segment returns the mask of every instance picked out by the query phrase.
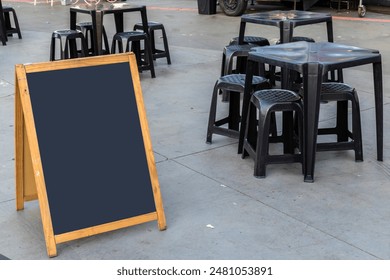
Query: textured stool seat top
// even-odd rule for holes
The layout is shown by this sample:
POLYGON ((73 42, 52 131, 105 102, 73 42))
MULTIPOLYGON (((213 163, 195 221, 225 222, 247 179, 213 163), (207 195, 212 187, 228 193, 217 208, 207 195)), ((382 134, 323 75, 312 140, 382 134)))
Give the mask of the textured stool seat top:
MULTIPOLYGON (((152 21, 148 21, 148 27, 151 28, 159 28, 163 27, 163 24, 158 22, 152 21)), ((136 25, 134 26, 139 28, 143 26, 143 24, 142 23, 141 23, 134 24, 136 25)))
POLYGON ((335 92, 339 93, 346 92, 346 93, 350 92, 354 90, 350 85, 344 83, 330 82, 325 82, 327 83, 322 83, 321 88, 321 93, 335 93, 335 92))
MULTIPOLYGON (((301 36, 296 36, 292 37, 290 42, 301 42, 299 41, 313 42, 314 44, 315 40, 313 38, 301 36)), ((280 40, 279 39, 276 43, 276 44, 280 44, 280 40)))
POLYGON ((224 48, 230 51, 249 51, 253 48, 257 46, 252 44, 251 44, 248 44, 244 45, 229 45, 224 48))
MULTIPOLYGON (((258 46, 263 46, 270 45, 269 40, 263 37, 251 36, 244 36, 244 43, 250 43, 254 44, 258 46)), ((230 44, 238 44, 239 38, 240 37, 235 37, 231 40, 230 44)))
MULTIPOLYGON (((246 75, 244 74, 229 74, 231 75, 226 75, 219 78, 219 83, 227 83, 242 87, 243 90, 245 85, 245 81, 246 75)), ((253 76, 252 81, 252 85, 256 85, 264 83, 268 81, 266 78, 259 76, 253 76)))
POLYGON ((56 30, 52 33, 54 33, 62 35, 79 34, 81 32, 78 30, 65 29, 61 30, 56 30))
POLYGON ((300 36, 294 36, 293 38, 292 36, 291 42, 297 42, 302 41, 311 42, 315 42, 315 40, 313 38, 300 36))
POLYGON ((116 33, 115 36, 123 37, 126 38, 130 37, 135 36, 145 37, 147 35, 143 32, 139 31, 128 31, 124 32, 116 33))
MULTIPOLYGON (((340 95, 341 99, 341 96, 347 94, 351 94, 355 89, 349 85, 344 83, 334 82, 326 82, 321 84, 321 95, 327 95, 325 96, 334 95, 340 95)), ((303 88, 301 87, 299 91, 299 95, 303 98, 303 88)), ((321 97, 324 98, 324 96, 321 97)))
POLYGON ((89 21, 85 21, 87 22, 78 22, 76 25, 83 27, 88 26, 92 26, 93 23, 89 21))
POLYGON ((268 90, 263 90, 257 91, 253 94, 252 99, 257 99, 263 101, 265 101, 271 103, 294 102, 298 101, 302 98, 299 95, 292 91, 280 89, 266 89, 268 90))

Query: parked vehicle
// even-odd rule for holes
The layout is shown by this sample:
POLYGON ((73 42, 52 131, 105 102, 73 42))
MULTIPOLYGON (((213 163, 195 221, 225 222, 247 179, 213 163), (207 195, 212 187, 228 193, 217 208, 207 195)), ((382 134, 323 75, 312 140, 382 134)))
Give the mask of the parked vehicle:
POLYGON ((226 15, 231 16, 237 16, 241 15, 246 11, 248 3, 248 0, 219 0, 219 4, 221 8, 221 9, 226 15))
POLYGON ((221 9, 226 15, 231 16, 239 16, 243 14, 246 10, 248 6, 248 1, 252 4, 255 2, 263 4, 271 3, 272 4, 292 4, 295 2, 299 8, 299 9, 306 10, 308 9, 320 0, 267 0, 218 0, 221 9))

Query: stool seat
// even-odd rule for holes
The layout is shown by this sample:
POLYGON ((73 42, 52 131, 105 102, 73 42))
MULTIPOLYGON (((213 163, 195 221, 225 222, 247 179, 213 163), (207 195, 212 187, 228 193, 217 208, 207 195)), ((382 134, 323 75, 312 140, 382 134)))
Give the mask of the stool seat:
MULTIPOLYGON (((239 138, 239 125, 241 120, 240 111, 240 97, 242 92, 243 94, 245 87, 245 74, 229 74, 221 77, 216 81, 212 95, 207 132, 206 143, 212 144, 212 134, 218 134, 233 138, 239 138), (229 98, 229 105, 228 116, 220 119, 216 120, 217 111, 218 91, 225 91, 229 98), (228 127, 223 127, 226 123, 228 127)), ((259 89, 270 88, 270 86, 267 79, 259 76, 253 76, 252 83, 253 90, 259 89)))
MULTIPOLYGON (((261 37, 253 36, 244 36, 244 38, 243 42, 246 44, 253 44, 259 46, 266 46, 270 45, 269 40, 265 38, 261 37)), ((229 44, 238 44, 239 38, 240 37, 236 37, 232 38, 229 44)))
POLYGON ((267 89, 256 91, 251 97, 247 118, 247 122, 243 144, 243 148, 242 159, 248 155, 255 160, 254 171, 254 176, 260 178, 264 178, 266 174, 266 165, 276 163, 284 163, 301 162, 303 171, 303 156, 302 141, 303 137, 302 130, 302 126, 303 110, 300 96, 292 91, 280 89, 267 89), (270 126, 272 113, 283 112, 283 131, 282 135, 275 138, 270 136, 270 126), (283 142, 284 152, 280 155, 269 155, 269 143, 274 143, 276 142, 283 142), (298 141, 296 141, 293 126, 293 113, 296 114, 298 122, 298 141), (298 142, 298 151, 296 154, 296 142, 298 142), (257 110, 259 113, 257 118, 257 110))
POLYGON ((124 48, 123 42, 126 41, 126 52, 132 51, 135 54, 139 71, 147 70, 151 71, 151 78, 156 78, 155 73, 152 53, 149 40, 149 36, 145 33, 140 31, 128 31, 124 32, 120 32, 115 34, 112 41, 111 52, 113 55, 116 51, 116 45, 118 45, 118 51, 123 54, 124 48), (142 56, 141 51, 141 42, 143 40, 146 52, 144 57, 142 56), (129 48, 131 44, 131 49, 129 48))
POLYGON ((56 40, 60 41, 59 42, 60 47, 60 59, 66 59, 71 58, 84 57, 88 56, 88 52, 86 44, 84 34, 79 30, 64 29, 58 30, 53 31, 51 40, 50 51, 50 61, 56 60, 56 53, 55 55, 56 47, 56 40), (77 40, 79 41, 79 45, 81 46, 81 50, 77 50, 77 40))
MULTIPOLYGON (((170 52, 169 51, 168 41, 165 29, 163 24, 158 22, 152 21, 148 21, 148 31, 150 38, 150 43, 152 51, 153 59, 155 60, 158 58, 164 58, 164 56, 167 60, 167 64, 171 64, 170 52), (162 35, 161 37, 163 40, 163 49, 157 49, 156 46, 155 31, 158 31, 156 30, 160 30, 162 35)), ((138 23, 134 25, 133 30, 143 30, 143 27, 144 28, 142 23, 138 23)))
MULTIPOLYGON (((312 42, 314 43, 315 41, 314 39, 310 37, 300 36, 293 36, 290 41, 291 42, 297 42, 301 41, 312 42)), ((279 39, 276 43, 276 44, 280 44, 280 40, 279 39)))

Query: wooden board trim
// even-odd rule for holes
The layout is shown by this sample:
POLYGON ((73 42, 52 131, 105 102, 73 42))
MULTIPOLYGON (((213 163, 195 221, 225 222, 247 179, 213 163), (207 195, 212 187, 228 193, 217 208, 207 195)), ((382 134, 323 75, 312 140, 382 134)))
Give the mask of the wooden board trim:
MULTIPOLYGON (((129 62, 133 53, 119 53, 121 54, 116 54, 100 56, 90 57, 81 58, 73 59, 67 59, 49 62, 37 63, 28 64, 24 64, 27 73, 31 73, 47 71, 61 70, 86 67, 96 66, 126 62, 129 62)), ((136 72, 131 73, 138 73, 138 68, 136 72)))
POLYGON ((14 146, 15 160, 15 175, 16 197, 16 209, 20 210, 24 209, 24 156, 24 123, 22 107, 19 92, 20 92, 16 69, 15 71, 15 97, 14 118, 15 122, 14 126, 15 148, 14 146))
POLYGON ((96 226, 78 230, 57 235, 55 235, 55 239, 57 244, 90 236, 100 234, 106 232, 115 230, 143 223, 153 221, 157 219, 157 213, 155 212, 142 215, 125 219, 104 224, 96 226))
MULTIPOLYGON (((146 116, 146 110, 144 104, 141 87, 140 84, 139 75, 132 75, 136 101, 137 105, 140 123, 144 141, 145 150, 149 172, 157 214, 158 216, 158 226, 160 230, 166 230, 166 221, 164 212, 163 207, 162 199, 155 162, 150 135, 148 124, 146 116)), ((137 65, 133 63, 130 63, 130 69, 131 73, 137 73, 137 65)))
POLYGON ((56 256, 57 254, 52 223, 51 218, 47 194, 44 177, 37 138, 35 124, 33 116, 32 107, 27 83, 26 70, 23 65, 16 65, 16 74, 19 91, 19 95, 24 114, 23 113, 26 131, 29 142, 33 169, 34 173, 35 184, 37 188, 37 192, 41 215, 47 251, 49 256, 56 256))

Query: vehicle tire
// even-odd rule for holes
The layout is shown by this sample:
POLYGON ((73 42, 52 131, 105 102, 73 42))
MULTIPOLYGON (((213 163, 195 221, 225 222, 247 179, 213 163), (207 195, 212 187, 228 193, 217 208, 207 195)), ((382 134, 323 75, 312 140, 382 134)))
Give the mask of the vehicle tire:
POLYGON ((222 10, 226 15, 231 16, 239 16, 241 15, 246 11, 248 2, 247 0, 219 0, 219 3, 222 10))

